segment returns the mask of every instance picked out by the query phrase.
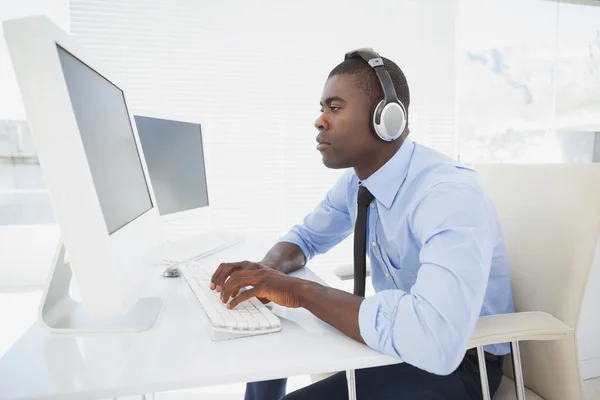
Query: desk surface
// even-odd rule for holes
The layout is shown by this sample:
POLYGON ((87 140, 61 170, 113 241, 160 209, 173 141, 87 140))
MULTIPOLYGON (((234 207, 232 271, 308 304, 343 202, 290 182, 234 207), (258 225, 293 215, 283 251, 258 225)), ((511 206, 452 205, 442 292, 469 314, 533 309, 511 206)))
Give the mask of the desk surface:
MULTIPOLYGON (((155 270, 147 294, 163 297, 164 305, 153 329, 139 334, 91 336, 50 335, 36 322, 0 360, 0 398, 50 398, 63 399, 87 397, 104 398, 231 383, 271 379, 304 374, 363 368, 400 362, 352 340, 303 309, 287 309, 274 305, 273 310, 282 320, 282 331, 274 334, 216 342, 210 339, 209 326, 203 311, 182 279, 167 279, 160 277, 160 270, 155 270)), ((243 243, 207 258, 201 262, 216 266, 222 261, 259 260, 272 244, 272 239, 253 234, 243 243)), ((320 281, 307 267, 295 273, 299 277, 320 281)))

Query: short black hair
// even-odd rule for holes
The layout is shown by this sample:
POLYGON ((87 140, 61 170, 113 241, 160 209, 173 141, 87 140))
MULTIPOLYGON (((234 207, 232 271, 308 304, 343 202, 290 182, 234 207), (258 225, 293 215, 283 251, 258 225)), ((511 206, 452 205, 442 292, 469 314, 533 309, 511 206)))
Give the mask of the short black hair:
MULTIPOLYGON (((384 97, 381 85, 373 68, 368 65, 361 57, 354 57, 346 59, 335 67, 330 73, 328 78, 337 75, 357 75, 356 81, 360 89, 366 92, 370 99, 373 107, 384 97)), ((408 84, 405 76, 403 72, 396 63, 382 56, 384 67, 390 76, 394 86, 397 96, 404 105, 408 114, 410 102, 410 94, 408 84)))

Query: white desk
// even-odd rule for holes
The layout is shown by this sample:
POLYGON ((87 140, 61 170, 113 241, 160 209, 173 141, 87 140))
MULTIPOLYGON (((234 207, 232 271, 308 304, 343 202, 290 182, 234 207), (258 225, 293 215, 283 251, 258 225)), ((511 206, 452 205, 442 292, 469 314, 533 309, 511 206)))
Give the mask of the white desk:
MULTIPOLYGON (((182 279, 167 279, 160 277, 161 270, 151 271, 156 278, 148 288, 148 295, 156 295, 164 298, 164 305, 153 329, 140 334, 99 336, 62 336, 50 335, 36 322, 0 360, 0 399, 31 398, 55 399, 106 398, 230 383, 272 379, 304 374, 363 368, 396 363, 400 360, 382 354, 352 340, 318 319, 304 309, 285 309, 275 305, 274 310, 282 319, 282 331, 275 334, 217 342, 210 340, 208 323, 201 308, 182 279)), ((223 261, 257 260, 261 258, 272 244, 274 239, 250 234, 244 243, 207 258, 203 262, 216 266, 223 261)), ((320 279, 305 267, 295 275, 308 279, 320 279)))

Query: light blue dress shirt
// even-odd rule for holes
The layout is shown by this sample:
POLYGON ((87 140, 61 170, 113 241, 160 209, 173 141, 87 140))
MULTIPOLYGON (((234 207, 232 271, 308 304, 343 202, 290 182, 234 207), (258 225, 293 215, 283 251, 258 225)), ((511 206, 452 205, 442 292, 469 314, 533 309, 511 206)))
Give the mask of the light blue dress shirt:
MULTIPOLYGON (((460 165, 445 155, 411 141, 408 137, 401 147, 387 163, 364 181, 360 181, 352 169, 347 170, 313 212, 306 216, 302 224, 296 225, 279 240, 296 244, 301 248, 307 260, 326 252, 353 232, 357 214, 357 194, 359 185, 365 185, 376 198, 368 209, 367 253, 371 263, 371 277, 376 294, 362 301, 359 313, 359 324, 361 336, 369 347, 399 358, 421 369, 440 375, 447 375, 454 371, 462 360, 479 316, 514 312, 508 262, 503 237, 493 205, 480 186, 476 172, 460 165)), ((509 344, 486 346, 486 351, 498 355, 508 354, 509 344)))

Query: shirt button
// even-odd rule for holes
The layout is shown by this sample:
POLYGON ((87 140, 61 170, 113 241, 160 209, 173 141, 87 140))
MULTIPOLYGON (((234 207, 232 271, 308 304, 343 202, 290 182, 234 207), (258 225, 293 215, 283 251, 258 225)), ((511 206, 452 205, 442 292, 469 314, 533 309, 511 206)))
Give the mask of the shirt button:
POLYGON ((371 243, 373 247, 376 247, 377 245, 378 244, 374 241, 371 243))
POLYGON ((390 276, 390 274, 386 272, 385 274, 386 278, 389 278, 390 276))
POLYGON ((373 208, 375 208, 375 204, 373 203, 371 203, 370 207, 373 208))

